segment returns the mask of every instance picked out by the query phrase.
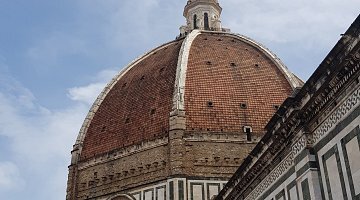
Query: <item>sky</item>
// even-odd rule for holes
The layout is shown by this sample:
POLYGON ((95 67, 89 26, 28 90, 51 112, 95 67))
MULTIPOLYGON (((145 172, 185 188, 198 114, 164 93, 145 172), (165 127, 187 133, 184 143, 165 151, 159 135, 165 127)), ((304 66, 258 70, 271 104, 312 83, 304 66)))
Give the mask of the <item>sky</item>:
MULTIPOLYGON (((185 23, 182 13, 186 0, 62 0, 58 1, 40 0, 0 0, 0 199, 9 200, 27 199, 32 200, 60 200, 65 199, 68 166, 70 162, 72 147, 84 119, 93 102, 105 85, 119 71, 130 62, 155 47, 172 40, 179 34, 179 27, 185 23)), ((288 67, 305 82, 357 16, 359 12, 360 0, 327 0, 299 0, 295 1, 283 0, 219 0, 223 9, 222 24, 233 32, 243 34, 256 40, 271 49, 288 67)))

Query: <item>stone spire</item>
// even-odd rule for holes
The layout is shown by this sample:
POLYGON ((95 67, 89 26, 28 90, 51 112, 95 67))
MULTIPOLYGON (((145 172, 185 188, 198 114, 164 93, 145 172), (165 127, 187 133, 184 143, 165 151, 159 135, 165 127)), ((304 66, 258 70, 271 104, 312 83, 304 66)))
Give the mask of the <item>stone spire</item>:
POLYGON ((188 0, 184 10, 183 16, 187 19, 187 25, 181 27, 180 29, 181 35, 185 35, 195 29, 205 30, 212 31, 223 31, 221 24, 220 17, 222 10, 217 0, 188 0))

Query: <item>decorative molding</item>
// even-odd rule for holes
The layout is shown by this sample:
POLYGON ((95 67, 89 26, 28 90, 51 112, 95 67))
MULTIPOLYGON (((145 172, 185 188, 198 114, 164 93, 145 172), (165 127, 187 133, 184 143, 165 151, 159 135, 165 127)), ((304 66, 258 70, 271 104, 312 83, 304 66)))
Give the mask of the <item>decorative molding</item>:
POLYGON ((139 145, 135 145, 119 149, 119 150, 108 153, 101 156, 95 157, 89 160, 79 163, 78 164, 78 169, 81 170, 97 165, 109 162, 141 152, 152 149, 162 146, 164 146, 168 144, 168 137, 164 137, 162 138, 156 139, 151 141, 143 142, 143 143, 139 145))
MULTIPOLYGON (((360 47, 358 47, 353 53, 349 54, 345 53, 347 58, 339 58, 340 61, 335 63, 330 66, 332 67, 342 65, 339 71, 335 71, 336 74, 328 81, 326 76, 331 73, 327 70, 327 74, 317 78, 317 81, 310 82, 308 87, 313 87, 308 89, 308 98, 303 100, 303 105, 307 104, 311 96, 312 101, 304 110, 304 114, 303 118, 312 119, 321 112, 327 113, 326 111, 322 111, 323 109, 326 105, 334 99, 341 96, 339 92, 349 81, 355 75, 359 72, 360 68, 360 47), (321 86, 326 83, 326 88, 321 86), (312 96, 312 95, 316 94, 316 96, 312 96)), ((323 116, 324 119, 328 117, 323 116)))
POLYGON ((262 139, 255 136, 253 136, 253 141, 248 141, 245 133, 241 132, 242 133, 217 133, 201 132, 198 132, 194 133, 189 133, 185 135, 183 139, 188 142, 197 142, 226 143, 235 143, 252 144, 256 144, 262 139))
MULTIPOLYGON (((112 190, 116 190, 120 187, 124 187, 126 184, 131 185, 133 180, 145 177, 150 177, 147 175, 151 175, 155 173, 163 173, 166 169, 167 165, 166 161, 162 160, 162 161, 150 163, 145 163, 137 167, 137 168, 129 166, 118 171, 113 171, 110 173, 104 173, 99 176, 88 177, 88 180, 84 180, 83 182, 79 183, 80 187, 79 186, 79 191, 85 193, 91 192, 94 189, 107 188, 112 190)), ((143 183, 149 183, 160 178, 156 178, 151 180, 149 179, 144 180, 143 183)), ((167 177, 164 175, 161 179, 167 177)), ((102 167, 104 170, 105 168, 103 165, 102 167)))
POLYGON ((358 87, 338 108, 330 114, 322 124, 315 130, 313 134, 309 135, 307 142, 314 145, 320 141, 331 129, 335 127, 335 125, 347 115, 350 111, 358 106, 360 102, 360 87, 358 87))
MULTIPOLYGON (((307 144, 307 140, 306 135, 304 135, 298 139, 292 146, 291 148, 291 152, 284 158, 282 162, 275 167, 255 188, 245 199, 246 200, 254 200, 258 198, 261 195, 272 185, 290 169, 294 164, 294 158, 303 150, 304 150, 307 144)), ((260 169, 259 170, 255 170, 255 171, 259 171, 260 169)))
POLYGON ((244 200, 254 200, 260 196, 267 189, 279 178, 293 165, 294 159, 307 145, 314 145, 350 111, 359 104, 360 100, 360 88, 358 88, 337 108, 313 134, 305 134, 297 140, 297 142, 291 147, 291 151, 285 159, 258 185, 244 200))

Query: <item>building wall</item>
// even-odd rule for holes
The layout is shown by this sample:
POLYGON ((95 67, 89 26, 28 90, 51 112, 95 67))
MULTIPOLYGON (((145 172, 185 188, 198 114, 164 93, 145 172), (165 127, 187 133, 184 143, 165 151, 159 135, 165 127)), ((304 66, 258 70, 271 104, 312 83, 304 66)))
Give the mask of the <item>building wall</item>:
POLYGON ((214 177, 230 178, 244 159, 253 148, 258 140, 247 141, 245 133, 224 134, 218 133, 219 134, 211 133, 187 133, 184 138, 185 146, 184 144, 185 152, 183 156, 185 161, 183 165, 185 173, 189 176, 200 177, 214 177))
POLYGON ((168 147, 167 138, 163 138, 162 140, 151 141, 140 146, 135 146, 119 150, 106 155, 101 156, 80 164, 78 166, 76 179, 77 197, 74 199, 97 199, 111 195, 120 191, 125 191, 130 188, 137 187, 140 181, 143 184, 150 184, 166 179, 169 174, 168 147))
POLYGON ((341 104, 334 109, 328 116, 310 135, 322 135, 315 142, 313 147, 307 148, 305 144, 307 142, 304 134, 292 147, 292 151, 288 153, 283 161, 275 167, 255 189, 244 200, 259 199, 272 200, 270 199, 296 200, 327 199, 325 200, 356 199, 360 197, 360 181, 359 177, 360 171, 360 86, 359 84, 356 89, 347 96, 341 100, 341 104))
POLYGON ((304 86, 282 104, 277 112, 266 126, 267 132, 236 172, 216 198, 218 200, 309 200, 323 199, 328 200, 341 200, 360 199, 360 39, 360 15, 354 22, 320 65, 304 86))
MULTIPOLYGON (((129 196, 135 200, 209 200, 219 192, 223 187, 226 183, 226 181, 212 180, 201 180, 182 178, 174 178, 162 181, 155 184, 144 187, 138 189, 134 189, 127 191, 128 196, 129 196)), ((104 200, 111 197, 104 197, 104 200)), ((112 195, 116 196, 117 194, 112 195)))
POLYGON ((329 200, 334 199, 356 199, 360 198, 360 127, 360 109, 359 105, 360 99, 360 88, 358 88, 335 112, 331 114, 324 124, 316 131, 320 134, 324 130, 326 126, 332 126, 316 144, 314 147, 318 161, 320 171, 321 185, 325 199, 329 200))

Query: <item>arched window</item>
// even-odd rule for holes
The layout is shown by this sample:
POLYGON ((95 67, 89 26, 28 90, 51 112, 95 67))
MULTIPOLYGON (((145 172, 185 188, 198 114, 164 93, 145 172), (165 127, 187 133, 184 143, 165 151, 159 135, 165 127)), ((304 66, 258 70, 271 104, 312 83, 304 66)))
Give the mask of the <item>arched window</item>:
POLYGON ((194 29, 197 29, 198 28, 197 23, 197 17, 196 13, 193 17, 193 21, 194 29))
POLYGON ((210 29, 209 24, 209 22, 208 13, 205 13, 204 16, 204 26, 205 30, 209 30, 210 29))

